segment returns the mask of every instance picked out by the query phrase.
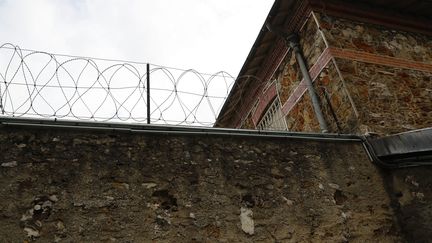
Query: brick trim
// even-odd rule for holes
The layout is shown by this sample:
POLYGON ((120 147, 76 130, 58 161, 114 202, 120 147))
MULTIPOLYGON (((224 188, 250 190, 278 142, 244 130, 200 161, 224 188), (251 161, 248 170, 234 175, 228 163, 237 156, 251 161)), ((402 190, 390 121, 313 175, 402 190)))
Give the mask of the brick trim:
POLYGON ((333 57, 338 58, 346 59, 363 62, 393 67, 406 69, 410 69, 424 72, 428 72, 432 73, 432 63, 419 62, 415 61, 409 60, 393 57, 385 56, 371 53, 353 50, 348 49, 334 48, 328 48, 330 53, 333 57))
MULTIPOLYGON (((282 109, 282 114, 287 115, 298 102, 302 96, 303 96, 307 89, 307 85, 304 79, 302 79, 298 86, 296 88, 285 103, 283 105, 281 109, 282 109)), ((313 80, 314 80, 318 77, 321 72, 328 64, 331 60, 332 56, 328 47, 323 52, 318 58, 315 64, 309 70, 310 75, 312 79, 313 80)))
MULTIPOLYGON (((252 120, 256 126, 258 122, 261 117, 264 110, 273 99, 276 95, 276 86, 274 83, 266 92, 260 95, 259 99, 259 103, 256 110, 252 116, 252 120)), ((283 105, 282 111, 285 116, 289 112, 303 95, 307 89, 306 83, 303 78, 293 93, 283 105)), ((332 57, 330 54, 329 48, 326 48, 317 60, 317 62, 310 68, 309 72, 313 80, 315 80, 324 68, 328 64, 332 57)), ((274 71, 279 67, 283 60, 281 57, 278 64, 274 66, 274 71)), ((287 50, 286 49, 283 56, 287 55, 286 54, 287 50)), ((254 94, 251 98, 256 97, 254 94)))
POLYGON ((257 75, 260 79, 264 82, 271 78, 272 74, 277 68, 279 64, 283 61, 284 57, 288 50, 287 46, 284 40, 280 38, 279 38, 276 43, 271 53, 265 60, 260 70, 257 75))
POLYGON ((252 115, 252 120, 255 126, 257 125, 262 115, 265 111, 265 108, 267 108, 269 103, 273 101, 277 94, 277 90, 276 85, 274 82, 265 92, 261 94, 259 98, 258 105, 255 111, 252 115))
POLYGON ((235 127, 239 128, 242 122, 246 117, 246 116, 252 107, 256 98, 262 90, 262 84, 264 84, 271 78, 283 61, 288 51, 288 49, 283 39, 279 39, 275 47, 272 52, 271 56, 266 61, 260 73, 258 74, 259 82, 256 83, 254 88, 250 89, 252 91, 250 96, 246 96, 246 100, 242 106, 240 112, 240 117, 235 124, 235 127))
MULTIPOLYGON (((332 58, 339 58, 362 62, 393 67, 399 68, 408 69, 432 73, 432 63, 419 62, 381 55, 360 51, 330 47, 326 48, 309 71, 311 76, 312 80, 315 80, 321 72, 328 64, 332 58)), ((298 102, 307 90, 306 83, 303 78, 299 84, 282 107, 282 111, 284 115, 287 115, 298 102)))
MULTIPOLYGON (((296 5, 290 9, 282 9, 287 12, 280 16, 286 16, 283 26, 288 32, 298 30, 301 26, 305 17, 309 12, 313 11, 338 17, 350 19, 362 22, 384 26, 391 28, 418 33, 423 33, 428 35, 432 35, 431 21, 423 17, 403 15, 389 9, 377 9, 371 5, 365 5, 354 1, 332 0, 306 0, 304 1, 295 1, 296 5)), ((274 45, 276 48, 270 51, 265 60, 260 63, 261 69, 251 74, 264 81, 273 73, 274 65, 277 65, 279 57, 277 54, 281 44, 275 40, 274 45)), ((412 69, 430 72, 430 64, 408 63, 401 63, 400 60, 380 60, 379 64, 412 69)), ((233 110, 239 110, 239 108, 224 106, 220 114, 226 113, 231 118, 224 118, 218 123, 235 124, 238 126, 243 118, 239 113, 234 115, 233 110)), ((271 17, 278 14, 280 1, 277 0, 266 20, 271 20, 271 17)), ((247 114, 253 103, 253 99, 251 103, 243 101, 240 110, 245 110, 243 114, 247 114)), ((262 30, 254 45, 259 45, 268 34, 266 30, 262 30)), ((241 73, 246 70, 247 65, 252 62, 254 55, 252 50, 242 69, 241 73)), ((250 95, 255 94, 259 94, 260 90, 257 90, 257 85, 250 85, 251 92, 246 92, 250 95)), ((237 93, 242 91, 234 90, 230 93, 230 97, 237 93)), ((366 62, 377 63, 367 58, 366 58, 366 62)), ((249 101, 248 95, 243 99, 249 101)))
MULTIPOLYGON (((284 40, 279 37, 275 42, 274 47, 270 53, 261 64, 261 69, 257 72, 256 76, 261 80, 261 84, 265 84, 274 74, 283 61, 285 56, 288 52, 288 48, 284 40)), ((306 1, 299 1, 293 12, 283 25, 287 32, 291 32, 296 31, 304 25, 304 21, 311 11, 312 11, 308 2, 306 1)), ((238 116, 239 119, 233 121, 234 127, 239 128, 241 124, 252 107, 256 98, 262 90, 262 86, 258 83, 257 86, 251 88, 251 95, 247 96, 243 104, 240 109, 241 111, 240 116, 238 116)))

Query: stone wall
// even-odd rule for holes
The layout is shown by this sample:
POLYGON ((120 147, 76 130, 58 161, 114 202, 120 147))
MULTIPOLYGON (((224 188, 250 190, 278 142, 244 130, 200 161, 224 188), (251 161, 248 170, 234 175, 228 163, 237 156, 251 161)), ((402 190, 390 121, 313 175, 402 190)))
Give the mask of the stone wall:
POLYGON ((339 74, 337 62, 331 61, 321 72, 315 81, 314 86, 320 98, 322 110, 328 123, 329 131, 335 133, 354 134, 358 131, 359 125, 357 112, 357 108, 352 101, 350 90, 351 87, 347 85, 345 80, 339 74))
MULTIPOLYGON (((381 135, 392 134, 432 126, 432 40, 430 36, 393 30, 379 26, 351 21, 314 12, 308 19, 300 32, 301 44, 305 58, 309 66, 314 83, 315 89, 321 101, 321 108, 329 127, 329 132, 363 134, 369 132, 377 133, 381 135)), ((289 51, 284 60, 270 81, 277 80, 279 97, 282 105, 295 102, 289 109, 284 109, 289 131, 319 132, 320 130, 307 92, 300 93, 296 92, 302 84, 302 76, 293 52, 289 51)))
POLYGON ((424 128, 432 126, 432 74, 427 74, 423 72, 412 70, 407 70, 385 66, 360 62, 338 59, 337 62, 353 99, 359 112, 360 132, 374 132, 382 135, 391 134, 417 129, 424 128))
POLYGON ((346 55, 336 59, 337 66, 341 72, 341 77, 345 82, 359 115, 357 123, 357 133, 373 132, 383 135, 428 127, 432 126, 432 37, 424 35, 393 30, 379 26, 366 24, 316 13, 319 20, 320 27, 330 47, 339 48, 343 50, 355 51, 358 56, 370 53, 368 61, 355 60, 360 57, 346 55))
POLYGON ((318 122, 315 117, 315 113, 314 112, 309 94, 305 93, 301 98, 296 104, 286 117, 288 129, 289 131, 300 132, 312 132, 319 131, 319 126, 318 122))
POLYGON ((287 242, 397 242, 402 241, 398 226, 384 182, 377 168, 371 164, 360 142, 315 141, 290 138, 239 137, 216 135, 190 135, 156 134, 79 130, 1 127, 0 132, 0 239, 4 242, 171 242, 287 242))
MULTIPOLYGON (((335 62, 330 62, 320 73, 314 83, 314 87, 320 100, 322 112, 327 123, 329 132, 336 133, 355 134, 359 126, 357 115, 350 99, 349 92, 349 88, 339 75, 335 62)), ((299 100, 289 112, 286 116, 289 131, 308 132, 319 132, 320 128, 317 120, 315 114, 310 97, 307 91, 299 100)))
POLYGON ((386 172, 384 177, 391 195, 391 203, 397 216, 401 228, 407 242, 429 242, 432 237, 432 206, 431 202, 432 198, 432 186, 431 167, 419 167, 417 168, 408 168, 391 171, 386 172))
POLYGON ((345 49, 357 50, 380 55, 421 62, 432 63, 432 37, 422 34, 410 33, 386 28, 386 27, 353 21, 330 16, 325 14, 315 13, 318 19, 319 25, 324 34, 329 46, 345 49))

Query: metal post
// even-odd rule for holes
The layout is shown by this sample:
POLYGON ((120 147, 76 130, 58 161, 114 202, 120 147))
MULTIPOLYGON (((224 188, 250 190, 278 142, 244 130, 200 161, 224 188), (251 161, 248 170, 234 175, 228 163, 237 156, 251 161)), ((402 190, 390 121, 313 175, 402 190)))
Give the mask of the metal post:
POLYGON ((150 65, 151 64, 147 63, 147 124, 149 124, 151 123, 150 118, 150 65))

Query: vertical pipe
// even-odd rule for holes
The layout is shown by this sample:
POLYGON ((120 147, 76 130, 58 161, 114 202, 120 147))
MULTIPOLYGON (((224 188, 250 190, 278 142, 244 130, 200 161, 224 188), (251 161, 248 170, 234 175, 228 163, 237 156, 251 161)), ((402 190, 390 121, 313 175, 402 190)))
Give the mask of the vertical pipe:
POLYGON ((319 123, 320 127, 322 133, 328 133, 328 128, 321 109, 319 99, 317 94, 313 86, 313 82, 310 75, 303 53, 300 47, 300 43, 299 36, 295 33, 285 33, 283 29, 276 27, 272 26, 270 22, 266 22, 266 26, 268 30, 283 38, 289 46, 294 51, 296 59, 298 63, 304 79, 306 83, 309 94, 311 97, 313 108, 316 116, 319 123))
POLYGON ((150 118, 150 65, 151 64, 147 63, 147 76, 146 74, 147 78, 147 124, 149 124, 151 123, 150 118))
POLYGON ((307 86, 309 94, 311 98, 315 114, 319 123, 320 127, 322 133, 328 133, 328 128, 321 109, 319 99, 317 94, 313 86, 313 82, 306 64, 304 56, 302 51, 300 48, 299 40, 297 35, 290 35, 287 39, 288 43, 295 53, 296 59, 300 67, 302 74, 307 86))

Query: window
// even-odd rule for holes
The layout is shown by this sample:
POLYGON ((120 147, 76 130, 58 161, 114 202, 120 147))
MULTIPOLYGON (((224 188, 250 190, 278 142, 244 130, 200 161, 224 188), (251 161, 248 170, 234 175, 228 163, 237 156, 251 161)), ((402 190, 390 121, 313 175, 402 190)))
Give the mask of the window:
POLYGON ((258 123, 257 128, 259 130, 287 130, 287 127, 286 122, 281 110, 281 106, 278 98, 276 98, 263 116, 260 122, 258 123))

